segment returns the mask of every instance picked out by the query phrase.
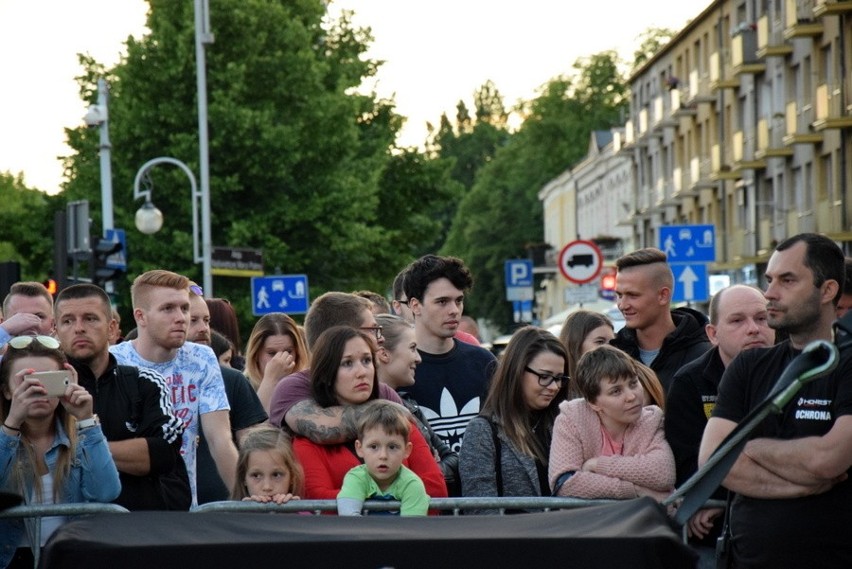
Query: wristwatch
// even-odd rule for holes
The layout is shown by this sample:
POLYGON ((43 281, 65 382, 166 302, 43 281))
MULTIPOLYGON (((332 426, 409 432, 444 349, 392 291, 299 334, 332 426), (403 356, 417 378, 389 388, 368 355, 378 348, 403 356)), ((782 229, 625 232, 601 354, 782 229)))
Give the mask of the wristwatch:
POLYGON ((92 418, 77 421, 76 426, 78 431, 100 425, 100 420, 96 414, 91 417, 92 418))

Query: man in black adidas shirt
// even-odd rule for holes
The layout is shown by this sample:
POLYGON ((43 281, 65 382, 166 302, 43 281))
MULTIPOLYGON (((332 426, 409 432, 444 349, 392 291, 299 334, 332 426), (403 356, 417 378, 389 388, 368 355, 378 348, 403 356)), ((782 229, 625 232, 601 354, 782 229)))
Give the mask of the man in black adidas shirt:
MULTIPOLYGON (((835 372, 806 385, 781 414, 769 417, 759 426, 723 483, 737 493, 731 512, 731 549, 735 567, 852 567, 852 542, 849 538, 852 525, 852 482, 847 481, 847 472, 852 464, 852 352, 846 349, 835 372)), ((727 368, 721 381, 717 403, 702 439, 699 461, 702 465, 722 440, 753 407, 763 400, 788 363, 812 340, 831 340, 836 303, 842 292, 844 261, 841 249, 824 235, 799 234, 778 245, 766 269, 769 326, 788 333, 790 339, 771 348, 742 352, 727 368)))

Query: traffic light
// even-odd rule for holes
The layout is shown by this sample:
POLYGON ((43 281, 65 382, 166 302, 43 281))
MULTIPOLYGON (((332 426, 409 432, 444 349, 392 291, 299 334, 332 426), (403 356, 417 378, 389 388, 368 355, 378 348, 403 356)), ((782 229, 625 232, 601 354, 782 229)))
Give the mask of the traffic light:
POLYGON ((50 278, 46 278, 42 283, 50 294, 55 297, 59 289, 58 283, 56 279, 50 278))
POLYGON ((104 238, 93 238, 94 243, 91 250, 91 275, 92 283, 103 288, 105 284, 118 278, 123 274, 122 270, 110 266, 109 257, 121 251, 123 246, 121 242, 103 239, 104 238))
POLYGON ((606 300, 614 300, 616 296, 615 292, 616 284, 616 271, 613 269, 609 269, 604 272, 600 278, 600 282, 599 293, 601 297, 606 300))

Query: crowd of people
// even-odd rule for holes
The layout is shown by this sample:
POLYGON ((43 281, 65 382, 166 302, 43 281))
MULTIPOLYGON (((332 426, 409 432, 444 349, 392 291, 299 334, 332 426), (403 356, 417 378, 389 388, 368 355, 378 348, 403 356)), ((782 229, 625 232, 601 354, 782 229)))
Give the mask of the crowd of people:
MULTIPOLYGON (((130 290, 135 328, 123 337, 106 293, 92 284, 73 284, 52 297, 38 282, 14 283, 2 305, 0 376, 0 489, 22 495, 26 504, 113 502, 131 510, 189 510, 203 502, 230 500, 282 503, 303 499, 336 499, 338 515, 362 515, 365 501, 398 500, 401 515, 428 515, 430 497, 564 497, 626 499, 648 496, 661 502, 699 469, 723 440, 769 391, 785 366, 812 340, 833 338, 832 324, 851 304, 850 265, 835 242, 819 234, 800 234, 779 244, 766 265, 766 291, 739 283, 718 291, 709 302, 709 318, 693 308, 671 308, 674 280, 663 251, 646 247, 617 259, 616 295, 626 325, 617 333, 607 316, 578 309, 567 318, 559 337, 533 325, 517 329, 499 360, 478 342, 476 324, 463 315, 465 295, 471 291, 474 277, 460 259, 429 254, 404 267, 391 286, 393 299, 368 291, 326 293, 313 300, 302 326, 282 312, 259 318, 243 348, 235 309, 225 299, 207 298, 196 283, 175 272, 154 269, 136 277, 130 290)), ((806 385, 796 403, 760 425, 737 460, 716 497, 730 496, 727 509, 702 509, 687 523, 690 542, 710 564, 715 543, 721 536, 735 567, 785 567, 819 560, 820 566, 852 567, 852 547, 844 534, 852 517, 852 489, 846 475, 852 463, 852 409, 851 354, 842 353, 839 367, 825 380, 806 385)), ((0 520, 0 567, 32 567, 33 524, 40 524, 43 541, 65 520, 59 518, 0 520)))

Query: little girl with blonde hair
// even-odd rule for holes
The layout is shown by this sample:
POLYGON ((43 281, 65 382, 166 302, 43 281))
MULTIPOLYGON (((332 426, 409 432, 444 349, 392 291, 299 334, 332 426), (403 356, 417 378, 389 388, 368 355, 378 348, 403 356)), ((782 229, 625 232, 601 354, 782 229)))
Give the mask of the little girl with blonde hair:
POLYGON ((246 432, 240 444, 236 481, 230 499, 265 503, 272 502, 280 504, 299 499, 299 495, 303 492, 304 478, 303 471, 295 456, 289 436, 278 428, 266 424, 253 427, 246 432))

